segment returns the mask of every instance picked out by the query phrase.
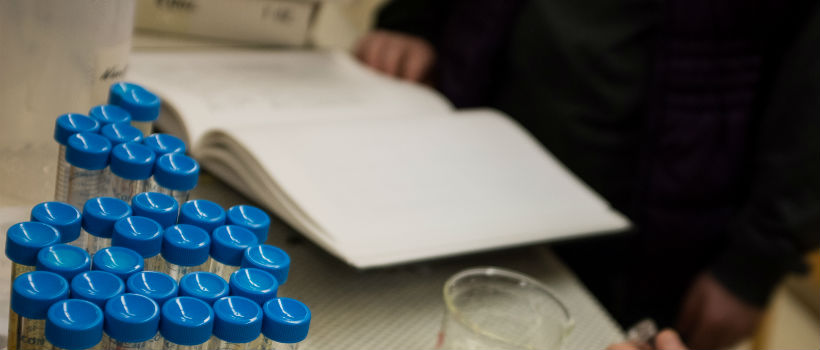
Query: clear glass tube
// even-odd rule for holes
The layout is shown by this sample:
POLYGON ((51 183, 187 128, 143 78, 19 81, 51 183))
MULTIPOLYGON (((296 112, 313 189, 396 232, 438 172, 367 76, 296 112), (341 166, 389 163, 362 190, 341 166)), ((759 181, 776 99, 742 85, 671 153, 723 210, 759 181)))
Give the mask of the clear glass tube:
MULTIPOLYGON (((298 350, 299 346, 302 342, 294 343, 281 343, 273 340, 264 336, 260 336, 261 342, 254 347, 254 349, 279 350, 298 350)), ((253 342, 256 343, 260 339, 256 339, 258 340, 253 342)))
POLYGON ((167 350, 211 350, 210 345, 215 337, 212 336, 210 340, 198 345, 180 345, 172 342, 167 339, 163 341, 162 349, 167 350))
POLYGON ((208 350, 241 350, 258 349, 250 346, 256 341, 245 343, 234 343, 223 340, 215 336, 214 335, 209 343, 208 350))
POLYGON ((69 168, 72 166, 65 159, 66 146, 59 143, 57 170, 55 190, 55 201, 67 202, 68 196, 69 168))
POLYGON ((86 242, 85 250, 92 256, 98 251, 104 248, 111 247, 111 237, 103 237, 95 236, 85 232, 85 236, 86 242))
POLYGON ((165 340, 158 331, 157 333, 152 339, 142 342, 135 343, 121 342, 109 337, 107 334, 103 334, 102 340, 96 348, 103 350, 111 349, 112 350, 162 350, 165 340))
POLYGON ((53 346, 45 339, 45 324, 46 320, 32 319, 21 317, 12 311, 11 313, 17 321, 15 325, 14 333, 9 333, 9 349, 32 350, 49 349, 53 346))
POLYGON ((150 121, 144 122, 132 120, 131 125, 141 131, 143 135, 149 135, 152 133, 153 125, 153 121, 150 121))
POLYGON ((155 255, 155 256, 144 259, 144 271, 154 271, 163 272, 165 265, 165 261, 160 254, 155 255))
POLYGON ((146 185, 146 180, 134 180, 123 178, 114 174, 109 171, 110 175, 109 180, 111 188, 111 196, 123 200, 129 204, 133 196, 145 191, 146 185))
POLYGON ((80 210, 87 200, 99 196, 101 192, 106 192, 106 182, 104 169, 96 170, 90 170, 79 168, 71 165, 68 170, 69 173, 67 187, 68 187, 67 202, 80 210))
POLYGON ((185 275, 189 273, 203 271, 210 271, 210 259, 204 263, 200 265, 194 266, 184 266, 171 263, 166 260, 163 260, 164 266, 161 271, 178 281, 185 275))
MULTIPOLYGON (((14 349, 18 347, 19 337, 20 331, 22 328, 21 320, 17 314, 10 308, 9 310, 8 333, 8 349, 14 349)), ((13 281, 19 276, 25 273, 30 272, 35 270, 35 266, 24 265, 16 263, 12 263, 11 272, 11 281, 13 281)))
POLYGON ((210 272, 222 277, 225 281, 229 281, 232 273, 238 270, 241 266, 237 266, 227 265, 222 263, 212 258, 209 260, 211 261, 210 272))

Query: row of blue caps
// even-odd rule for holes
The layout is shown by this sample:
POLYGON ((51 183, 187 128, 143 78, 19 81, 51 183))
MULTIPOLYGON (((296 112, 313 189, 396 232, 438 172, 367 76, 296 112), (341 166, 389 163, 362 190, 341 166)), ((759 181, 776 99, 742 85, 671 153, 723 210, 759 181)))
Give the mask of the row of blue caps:
POLYGON ((156 272, 142 272, 132 275, 125 284, 115 275, 102 271, 88 271, 74 277, 70 283, 60 275, 49 271, 33 271, 20 276, 13 282, 11 304, 12 310, 22 317, 33 319, 46 319, 46 338, 57 347, 71 349, 84 349, 92 347, 100 341, 103 329, 113 339, 123 342, 140 342, 149 340, 159 331, 165 339, 180 345, 196 345, 204 343, 213 335, 228 342, 245 343, 254 340, 261 334, 279 343, 295 343, 304 340, 308 333, 311 316, 310 311, 304 304, 294 299, 277 297, 275 291, 265 299, 258 298, 260 292, 256 282, 245 284, 240 276, 245 275, 255 278, 267 272, 251 268, 239 270, 232 275, 230 289, 221 277, 207 272, 197 272, 185 275, 178 284, 170 276, 156 272), (201 298, 202 293, 216 291, 217 298, 201 298), (250 285, 253 291, 242 290, 250 285))

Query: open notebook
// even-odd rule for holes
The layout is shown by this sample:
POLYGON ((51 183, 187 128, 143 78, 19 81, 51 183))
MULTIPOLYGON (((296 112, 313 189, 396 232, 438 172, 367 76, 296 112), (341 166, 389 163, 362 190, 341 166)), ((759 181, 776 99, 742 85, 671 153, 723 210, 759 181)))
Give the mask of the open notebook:
POLYGON ((165 108, 157 126, 187 140, 192 154, 205 168, 279 216, 328 251, 357 268, 366 268, 625 229, 630 223, 568 171, 521 127, 498 111, 486 109, 455 111, 445 99, 428 88, 392 79, 368 70, 345 53, 306 51, 231 51, 213 52, 152 52, 132 54, 128 79, 150 88, 162 97, 165 108))

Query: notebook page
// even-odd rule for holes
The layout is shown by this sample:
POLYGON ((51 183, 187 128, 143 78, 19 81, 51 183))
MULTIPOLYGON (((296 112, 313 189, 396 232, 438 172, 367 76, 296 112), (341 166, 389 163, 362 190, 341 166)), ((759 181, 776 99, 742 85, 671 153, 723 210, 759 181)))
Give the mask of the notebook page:
POLYGON ((229 126, 225 131, 249 149, 283 191, 334 239, 335 250, 347 261, 358 267, 368 267, 456 254, 622 229, 628 226, 627 221, 571 174, 521 128, 508 118, 490 110, 459 112, 455 118, 379 119, 313 123, 295 123, 265 130, 229 126))
POLYGON ((145 86, 160 95, 164 103, 171 103, 185 124, 189 139, 196 143, 205 132, 228 125, 244 126, 313 119, 341 119, 387 115, 403 115, 412 116, 441 113, 452 109, 447 101, 431 89, 384 76, 361 65, 348 54, 340 52, 302 51, 257 51, 228 50, 224 51, 172 51, 135 53, 131 55, 128 79, 145 86))

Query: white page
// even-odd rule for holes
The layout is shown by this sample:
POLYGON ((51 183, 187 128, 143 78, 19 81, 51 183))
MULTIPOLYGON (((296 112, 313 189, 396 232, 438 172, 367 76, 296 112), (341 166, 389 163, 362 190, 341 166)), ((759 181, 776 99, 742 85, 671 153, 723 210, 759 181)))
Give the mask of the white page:
POLYGON ((268 125, 272 123, 298 121, 308 119, 340 119, 388 115, 420 116, 448 111, 452 108, 445 99, 430 89, 384 76, 360 65, 348 54, 340 52, 223 50, 219 51, 169 51, 133 53, 130 60, 128 80, 143 85, 160 95, 165 103, 170 103, 184 122, 190 140, 196 143, 205 132, 219 129, 227 125, 268 125))
POLYGON ((264 129, 235 126, 224 130, 251 151, 284 192, 333 238, 336 251, 346 260, 357 267, 368 267, 454 254, 622 229, 628 226, 628 222, 564 168, 519 126, 494 111, 479 110, 460 113, 453 118, 373 119, 295 123, 264 129))

